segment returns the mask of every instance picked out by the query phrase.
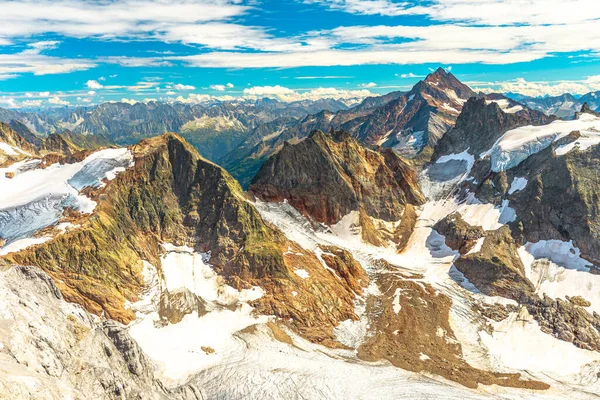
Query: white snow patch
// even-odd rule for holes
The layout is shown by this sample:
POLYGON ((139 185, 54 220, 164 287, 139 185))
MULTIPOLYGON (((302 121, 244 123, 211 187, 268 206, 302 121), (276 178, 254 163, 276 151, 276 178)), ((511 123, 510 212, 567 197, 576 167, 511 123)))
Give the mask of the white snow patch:
POLYGON ((294 273, 304 279, 308 279, 310 275, 309 274, 305 269, 294 269, 294 273))
MULTIPOLYGON (((571 132, 579 130, 584 140, 580 140, 580 147, 600 143, 600 118, 590 114, 582 114, 579 119, 566 121, 558 120, 546 125, 538 126, 529 125, 508 131, 498 139, 489 152, 492 164, 492 171, 497 172, 504 171, 515 167, 531 155, 536 153, 547 147, 553 142, 566 136, 571 132)), ((557 154, 562 155, 574 148, 574 145, 567 148, 561 148, 557 154)))
POLYGON ((25 249, 31 246, 43 243, 53 238, 50 236, 41 236, 43 237, 31 238, 25 238, 16 240, 0 248, 0 256, 2 256, 11 253, 20 251, 25 249))
POLYGON ((447 103, 443 103, 442 106, 442 108, 453 113, 460 114, 460 112, 451 106, 447 103))
POLYGON ((509 195, 514 193, 517 191, 523 190, 526 186, 528 182, 527 178, 521 177, 514 177, 508 192, 509 195))
POLYGON ((483 244, 485 240, 485 237, 478 238, 475 244, 466 254, 466 255, 470 254, 474 254, 480 252, 483 244))
POLYGON ((15 148, 4 142, 0 142, 0 150, 4 152, 7 155, 12 156, 16 156, 20 154, 15 150, 15 148))
POLYGON ((204 369, 241 359, 247 346, 234 335, 248 326, 267 322, 271 317, 252 315, 253 308, 246 302, 260 298, 265 292, 257 287, 247 290, 238 291, 224 283, 222 277, 218 276, 206 262, 206 255, 194 252, 187 246, 177 247, 165 243, 166 253, 161 258, 164 275, 164 281, 157 277, 155 269, 147 263, 144 264, 144 274, 147 284, 155 289, 147 292, 140 301, 131 305, 136 312, 137 319, 128 326, 129 332, 148 356, 158 364, 160 377, 168 384, 175 384, 184 382, 192 375, 204 369), (208 312, 200 317, 196 311, 188 314, 177 324, 161 324, 158 312, 158 300, 161 290, 170 291, 184 288, 190 290, 206 302, 208 312), (213 349, 212 353, 206 351, 201 347, 213 349))
POLYGON ((396 288, 394 295, 393 304, 393 310, 397 315, 401 310, 400 298, 402 290, 401 288, 396 288))
POLYGON ((525 250, 532 255, 534 259, 547 258, 555 263, 570 269, 589 272, 591 265, 589 262, 582 258, 580 250, 574 246, 572 241, 566 242, 558 240, 543 240, 533 243, 529 242, 525 244, 525 250))
POLYGON ((559 340, 541 331, 537 322, 523 309, 519 314, 513 313, 505 320, 498 322, 492 322, 495 331, 490 335, 484 331, 480 332, 481 341, 488 349, 492 364, 503 370, 521 370, 534 371, 561 377, 567 376, 579 373, 586 364, 600 360, 600 353, 581 349, 568 342, 559 340), (560 361, 557 362, 557 355, 560 355, 560 361))
POLYGON ((516 217, 515 210, 508 206, 509 202, 508 200, 503 200, 502 205, 498 206, 488 203, 484 204, 479 202, 473 195, 468 200, 468 201, 458 207, 457 211, 459 212, 464 220, 471 225, 476 226, 480 226, 485 230, 494 230, 498 229, 505 224, 514 221, 516 217))

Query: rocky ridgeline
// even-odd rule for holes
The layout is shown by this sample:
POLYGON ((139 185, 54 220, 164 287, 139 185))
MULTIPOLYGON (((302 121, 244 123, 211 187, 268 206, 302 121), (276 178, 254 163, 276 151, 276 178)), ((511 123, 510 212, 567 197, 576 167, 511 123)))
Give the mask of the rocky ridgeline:
MULTIPOLYGON (((345 216, 354 211, 361 215, 363 230, 363 238, 369 239, 368 234, 377 235, 377 231, 366 218, 391 222, 397 222, 412 213, 412 207, 424 203, 424 197, 418 186, 416 173, 408 163, 389 149, 370 150, 344 131, 339 131, 328 134, 315 130, 307 139, 296 145, 285 145, 283 149, 264 164, 251 183, 248 192, 265 201, 281 201, 286 200, 303 214, 319 222, 331 225, 338 223, 345 216)), ((380 242, 381 238, 372 237, 370 242, 380 242)), ((405 234, 410 234, 411 227, 405 234)))
MULTIPOLYGON (((156 138, 146 140, 131 148, 134 158, 134 166, 121 173, 104 187, 87 192, 99 204, 90 219, 78 222, 81 226, 50 241, 17 253, 8 254, 5 259, 13 263, 39 266, 54 279, 67 300, 83 305, 91 312, 125 323, 132 321, 136 317, 126 303, 137 301, 145 286, 141 273, 143 259, 160 268, 161 242, 189 245, 199 252, 210 252, 210 265, 233 286, 238 289, 260 286, 268 293, 253 303, 259 313, 278 316, 285 320, 293 320, 291 327, 312 340, 334 345, 332 329, 341 321, 355 318, 353 299, 362 290, 355 281, 368 282, 364 272, 351 264, 351 255, 332 263, 328 271, 314 254, 292 243, 277 229, 263 220, 237 182, 223 169, 201 157, 190 144, 176 134, 167 134, 156 138), (304 279, 293 272, 296 268, 306 270, 311 278, 304 279)), ((182 316, 202 309, 202 303, 183 292, 178 299, 167 293, 160 303, 165 315, 172 321, 180 320, 182 316), (180 309, 172 309, 177 304, 181 305, 180 309)))

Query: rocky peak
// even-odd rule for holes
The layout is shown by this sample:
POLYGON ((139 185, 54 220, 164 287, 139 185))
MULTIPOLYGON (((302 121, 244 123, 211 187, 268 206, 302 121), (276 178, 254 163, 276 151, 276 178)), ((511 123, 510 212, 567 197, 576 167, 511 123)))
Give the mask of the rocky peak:
POLYGON ((427 85, 435 87, 443 91, 450 89, 454 90, 459 98, 466 99, 475 95, 475 92, 469 87, 461 82, 451 73, 440 67, 434 72, 428 75, 422 82, 427 85))
POLYGON ((77 146, 63 135, 58 133, 54 133, 47 136, 43 142, 40 148, 41 151, 49 153, 56 153, 67 156, 72 155, 82 150, 82 149, 77 146))
POLYGON ((590 107, 587 102, 584 102, 582 106, 580 111, 575 114, 575 119, 579 119, 580 115, 586 113, 591 114, 596 116, 600 116, 600 113, 598 112, 593 111, 590 107))
POLYGON ((402 155, 409 158, 421 158, 427 160, 434 146, 445 133, 454 126, 455 121, 462 109, 463 104, 471 97, 476 95, 468 86, 462 83, 453 75, 440 68, 433 73, 429 74, 425 80, 420 81, 407 93, 379 108, 357 125, 354 120, 341 126, 347 129, 360 140, 368 144, 394 148, 402 155))
POLYGON ((21 122, 17 120, 12 120, 9 124, 11 128, 21 136, 25 140, 36 148, 39 148, 43 140, 30 130, 26 125, 21 122))
POLYGON ((448 154, 457 154, 469 149, 469 153, 477 156, 490 148, 499 137, 508 130, 527 125, 544 125, 555 119, 537 111, 526 109, 513 113, 504 112, 496 102, 487 100, 483 97, 472 97, 465 104, 461 113, 458 117, 454 128, 441 138, 435 149, 431 161, 437 160, 440 156, 448 154))
POLYGON ((407 204, 420 204, 425 200, 417 184, 415 171, 400 157, 391 151, 377 151, 369 150, 346 132, 338 131, 328 134, 315 130, 307 139, 295 145, 287 145, 277 154, 271 157, 262 167, 251 183, 249 193, 266 201, 281 201, 285 199, 302 213, 324 223, 335 224, 352 211, 362 211, 371 217, 388 221, 396 221, 402 218, 407 204))

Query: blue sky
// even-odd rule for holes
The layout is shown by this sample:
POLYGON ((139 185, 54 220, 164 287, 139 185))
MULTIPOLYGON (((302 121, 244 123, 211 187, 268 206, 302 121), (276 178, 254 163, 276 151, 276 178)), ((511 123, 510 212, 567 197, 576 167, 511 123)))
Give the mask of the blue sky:
POLYGON ((595 0, 436 0, 414 1, 372 0, 159 0, 96 1, 76 0, 0 0, 0 107, 20 108, 94 104, 109 100, 142 101, 146 100, 200 102, 215 98, 222 99, 272 97, 287 101, 325 97, 350 98, 407 89, 433 69, 442 66, 473 87, 482 90, 514 91, 530 95, 581 93, 600 89, 600 4, 595 0))

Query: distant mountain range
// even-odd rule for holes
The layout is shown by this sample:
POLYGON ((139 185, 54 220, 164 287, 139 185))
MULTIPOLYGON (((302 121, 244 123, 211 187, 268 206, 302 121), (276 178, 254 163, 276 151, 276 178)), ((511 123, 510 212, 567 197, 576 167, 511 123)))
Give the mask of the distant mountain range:
POLYGON ((600 91, 588 93, 582 96, 577 97, 571 94, 567 93, 557 96, 549 96, 531 97, 513 93, 507 93, 506 96, 522 103, 535 110, 541 111, 548 115, 554 115, 560 118, 572 118, 576 112, 580 110, 584 103, 587 103, 592 110, 600 111, 600 91))
MULTIPOLYGON (((522 113, 528 110, 570 119, 586 102, 593 111, 600 107, 600 92, 593 92, 577 98, 569 94, 553 97, 528 97, 513 93, 501 94, 478 94, 450 73, 440 68, 420 81, 408 92, 393 92, 380 96, 368 97, 350 107, 342 100, 327 99, 298 101, 289 103, 267 98, 256 100, 214 102, 203 104, 165 103, 153 102, 132 104, 119 102, 105 103, 90 107, 47 109, 37 113, 0 109, 0 121, 12 124, 15 129, 34 141, 49 135, 66 132, 67 135, 96 136, 100 142, 121 145, 133 144, 142 139, 170 132, 179 133, 195 147, 201 155, 223 166, 246 187, 264 162, 280 150, 285 142, 296 143, 304 139, 313 131, 344 130, 368 146, 391 148, 417 165, 427 163, 439 139, 453 127, 464 103, 471 97, 483 97, 489 102, 495 102, 507 113, 522 113)), ((540 120, 540 116, 533 115, 533 119, 540 120)))

